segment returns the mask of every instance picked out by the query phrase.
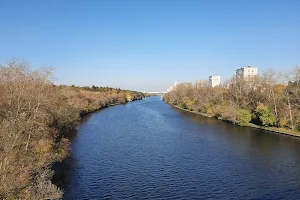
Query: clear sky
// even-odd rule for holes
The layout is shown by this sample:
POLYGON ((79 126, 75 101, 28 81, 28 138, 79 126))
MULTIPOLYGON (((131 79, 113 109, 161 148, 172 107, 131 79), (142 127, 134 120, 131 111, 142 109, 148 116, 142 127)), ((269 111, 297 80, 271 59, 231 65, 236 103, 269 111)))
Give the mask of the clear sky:
POLYGON ((282 71, 300 64, 300 0, 239 0, 233 1, 211 0, 121 0, 117 1, 113 0, 42 0, 0 0, 0 63, 4 64, 14 57, 27 60, 35 69, 43 65, 56 67, 55 75, 57 83, 71 85, 93 85, 118 87, 143 91, 163 91, 176 80, 183 82, 189 82, 201 79, 207 79, 210 74, 220 74, 222 80, 230 78, 238 67, 249 65, 258 67, 260 71, 265 68, 273 68, 282 71))

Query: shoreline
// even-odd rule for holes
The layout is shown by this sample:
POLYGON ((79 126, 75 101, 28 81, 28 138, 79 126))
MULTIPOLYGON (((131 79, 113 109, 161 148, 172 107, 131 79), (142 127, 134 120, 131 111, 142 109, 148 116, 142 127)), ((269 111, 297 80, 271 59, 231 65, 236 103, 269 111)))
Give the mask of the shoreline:
MULTIPOLYGON (((243 126, 244 127, 248 127, 262 130, 273 133, 278 134, 286 135, 288 136, 300 138, 300 132, 298 132, 290 130, 286 130, 282 128, 270 127, 264 127, 254 124, 250 123, 247 125, 243 126)), ((220 118, 215 117, 204 113, 196 112, 198 111, 193 111, 179 107, 180 106, 173 105, 166 102, 169 105, 175 108, 180 110, 198 115, 209 118, 214 118, 222 121, 231 123, 231 124, 240 126, 242 125, 240 125, 236 123, 231 122, 231 121, 220 118)))
POLYGON ((127 101, 124 103, 115 103, 107 105, 104 106, 97 109, 85 112, 82 112, 78 115, 80 115, 79 123, 82 119, 82 118, 89 114, 99 111, 102 109, 107 108, 113 106, 120 105, 124 105, 128 103, 128 102, 132 102, 140 100, 144 100, 142 99, 135 99, 137 100, 127 101))
MULTIPOLYGON (((80 115, 79 123, 81 121, 83 117, 87 115, 98 111, 102 109, 117 105, 121 105, 121 103, 114 103, 116 104, 112 104, 106 105, 97 109, 85 112, 82 112, 78 115, 80 115)), ((126 103, 128 102, 124 103, 124 104, 128 104, 126 103)))
MULTIPOLYGON (((51 179, 51 182, 58 187, 63 190, 66 188, 64 188, 65 182, 65 174, 64 170, 65 170, 67 165, 66 162, 68 162, 69 159, 72 158, 70 154, 68 154, 68 156, 64 158, 61 162, 55 162, 51 164, 51 167, 54 172, 54 173, 51 179)), ((141 100, 144 100, 142 99, 135 99, 137 100, 127 101, 124 103, 115 103, 104 106, 97 109, 86 112, 81 112, 80 114, 80 118, 77 122, 78 124, 70 130, 65 135, 68 140, 69 140, 71 146, 72 143, 73 137, 73 136, 77 134, 75 133, 82 122, 89 114, 92 114, 102 110, 103 109, 113 106, 120 105, 124 105, 130 102, 141 100)), ((67 152, 70 153, 70 150, 67 152)))

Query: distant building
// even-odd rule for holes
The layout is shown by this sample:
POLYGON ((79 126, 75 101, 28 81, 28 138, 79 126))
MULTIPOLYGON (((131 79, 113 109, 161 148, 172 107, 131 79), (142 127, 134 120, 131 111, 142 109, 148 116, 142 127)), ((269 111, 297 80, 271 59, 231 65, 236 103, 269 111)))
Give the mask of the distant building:
POLYGON ((215 87, 220 85, 220 81, 221 77, 218 75, 213 75, 209 77, 209 86, 211 87, 215 87))
POLYGON ((193 87, 193 83, 191 82, 187 82, 185 83, 180 83, 180 86, 191 87, 193 87))
POLYGON ((210 86, 209 81, 207 80, 199 80, 195 82, 195 88, 208 87, 210 86))
POLYGON ((170 92, 175 89, 178 84, 179 84, 178 81, 175 81, 173 85, 174 86, 170 86, 167 88, 167 92, 170 92))
POLYGON ((248 67, 243 67, 239 69, 236 70, 236 78, 251 78, 257 75, 258 73, 258 69, 250 66, 246 66, 248 67))
POLYGON ((231 83, 228 84, 227 85, 226 83, 225 88, 230 89, 232 89, 234 85, 231 83))
POLYGON ((195 83, 195 88, 198 88, 206 86, 205 85, 205 81, 203 80, 197 80, 195 83))

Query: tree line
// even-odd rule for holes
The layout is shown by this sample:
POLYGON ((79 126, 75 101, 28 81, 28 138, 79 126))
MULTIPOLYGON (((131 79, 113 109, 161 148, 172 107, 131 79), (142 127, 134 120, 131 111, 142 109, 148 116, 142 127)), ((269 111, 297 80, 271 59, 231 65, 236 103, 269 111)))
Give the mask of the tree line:
POLYGON ((195 87, 191 84, 180 84, 172 91, 164 95, 163 99, 170 104, 206 115, 218 118, 242 125, 249 125, 249 123, 265 127, 274 127, 284 129, 290 129, 294 131, 300 131, 300 67, 297 67, 285 73, 277 72, 272 69, 265 69, 262 74, 251 78, 237 78, 234 76, 229 80, 223 86, 212 88, 205 85, 195 87))
POLYGON ((53 172, 50 166, 55 162, 60 162, 68 155, 69 141, 64 135, 69 131, 77 126, 79 120, 82 115, 113 104, 121 104, 130 101, 144 98, 143 93, 127 90, 122 90, 118 88, 98 87, 55 86, 52 74, 52 70, 48 68, 43 68, 36 70, 31 70, 28 63, 13 60, 9 63, 4 65, 0 65, 0 199, 61 199, 63 193, 58 187, 51 183, 53 172))

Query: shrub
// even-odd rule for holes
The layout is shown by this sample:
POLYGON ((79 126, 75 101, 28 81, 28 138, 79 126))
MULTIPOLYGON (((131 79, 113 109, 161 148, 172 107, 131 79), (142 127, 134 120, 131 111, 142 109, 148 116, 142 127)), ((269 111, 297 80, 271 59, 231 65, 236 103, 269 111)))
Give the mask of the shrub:
POLYGON ((237 110, 234 106, 230 105, 229 105, 225 107, 224 106, 224 111, 222 113, 222 118, 227 120, 233 123, 236 123, 237 119, 237 110))
POLYGON ((296 131, 299 131, 300 133, 300 125, 297 125, 296 127, 296 131))
POLYGON ((213 111, 214 115, 216 118, 223 117, 223 112, 224 112, 226 107, 222 105, 217 105, 212 108, 212 113, 213 111))
POLYGON ((244 109, 239 109, 237 115, 237 119, 239 124, 243 126, 247 125, 251 120, 251 114, 248 110, 244 109))
POLYGON ((256 118, 258 118, 263 126, 274 126, 276 123, 276 119, 272 109, 262 104, 259 104, 256 109, 256 118))

